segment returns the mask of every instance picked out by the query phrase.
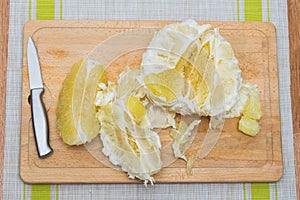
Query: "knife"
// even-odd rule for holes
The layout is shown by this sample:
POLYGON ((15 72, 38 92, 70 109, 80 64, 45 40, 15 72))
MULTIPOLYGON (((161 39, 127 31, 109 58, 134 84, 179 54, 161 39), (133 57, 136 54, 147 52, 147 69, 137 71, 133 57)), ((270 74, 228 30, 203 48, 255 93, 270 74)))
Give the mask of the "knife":
POLYGON ((37 50, 31 37, 29 37, 28 41, 27 52, 28 68, 29 74, 30 94, 29 98, 29 102, 31 106, 32 121, 35 140, 39 158, 44 158, 48 156, 52 153, 52 149, 49 144, 48 123, 47 116, 44 105, 42 101, 42 95, 44 91, 38 55, 37 50))

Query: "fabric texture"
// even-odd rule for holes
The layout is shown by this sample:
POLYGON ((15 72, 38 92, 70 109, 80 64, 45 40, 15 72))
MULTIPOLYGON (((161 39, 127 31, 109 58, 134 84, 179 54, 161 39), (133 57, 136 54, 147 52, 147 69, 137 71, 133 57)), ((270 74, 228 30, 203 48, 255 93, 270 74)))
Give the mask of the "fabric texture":
POLYGON ((139 1, 131 0, 122 0, 102 1, 89 0, 85 1, 79 0, 10 0, 10 17, 7 80, 6 131, 4 156, 3 199, 126 199, 243 199, 247 200, 272 199, 287 199, 291 200, 296 198, 292 120, 290 94, 290 81, 288 31, 287 12, 287 3, 283 0, 274 1, 266 0, 232 0, 224 2, 220 0, 202 1, 170 0, 160 1, 156 0, 152 1, 148 0, 139 1), (279 82, 283 161, 284 169, 282 179, 276 183, 233 183, 227 184, 223 183, 205 184, 157 184, 152 187, 145 188, 143 184, 72 184, 50 185, 34 185, 24 184, 19 176, 19 163, 21 107, 22 73, 22 54, 23 26, 29 19, 86 20, 180 20, 190 19, 206 21, 270 21, 276 26, 279 82))

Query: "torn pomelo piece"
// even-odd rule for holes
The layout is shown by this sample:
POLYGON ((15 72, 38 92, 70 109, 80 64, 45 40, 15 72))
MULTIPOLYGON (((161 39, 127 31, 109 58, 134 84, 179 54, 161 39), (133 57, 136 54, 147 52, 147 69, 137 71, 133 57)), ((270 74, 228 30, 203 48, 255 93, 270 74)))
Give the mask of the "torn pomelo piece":
POLYGON ((79 62, 75 63, 64 81, 59 97, 56 114, 57 118, 57 124, 60 136, 65 143, 69 145, 80 145, 89 142, 99 134, 99 124, 96 117, 96 109, 94 103, 95 96, 97 91, 97 84, 100 82, 107 82, 103 66, 100 64, 91 60, 80 60, 79 62))

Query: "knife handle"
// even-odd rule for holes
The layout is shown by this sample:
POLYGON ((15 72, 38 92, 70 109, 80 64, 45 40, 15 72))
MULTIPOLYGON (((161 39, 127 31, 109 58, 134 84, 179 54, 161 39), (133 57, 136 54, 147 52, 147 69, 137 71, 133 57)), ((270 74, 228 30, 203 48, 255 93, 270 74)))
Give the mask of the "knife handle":
POLYGON ((33 128, 36 146, 38 151, 38 154, 40 158, 44 158, 48 156, 52 153, 52 149, 49 144, 49 140, 47 115, 45 109, 44 105, 42 101, 42 94, 45 90, 42 88, 35 88, 37 89, 32 89, 31 92, 29 99, 30 99, 32 118, 33 128))

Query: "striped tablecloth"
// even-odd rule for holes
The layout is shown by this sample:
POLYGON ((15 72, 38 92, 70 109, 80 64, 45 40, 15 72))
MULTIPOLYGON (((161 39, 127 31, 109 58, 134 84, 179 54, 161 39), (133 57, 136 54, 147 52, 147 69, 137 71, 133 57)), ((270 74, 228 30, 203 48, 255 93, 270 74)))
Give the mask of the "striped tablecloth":
POLYGON ((216 0, 195 1, 179 0, 166 0, 162 1, 156 0, 145 0, 141 1, 131 0, 87 0, 11 0, 10 7, 9 41, 8 53, 6 127, 3 190, 3 199, 108 199, 112 198, 125 199, 244 199, 278 199, 289 200, 296 199, 292 123, 290 95, 290 82, 287 7, 287 0, 230 0, 226 1, 216 0), (22 52, 23 26, 30 19, 85 20, 181 20, 190 18, 205 21, 269 21, 275 24, 277 32, 277 46, 279 71, 280 103, 284 170, 282 179, 276 183, 195 184, 157 184, 153 187, 146 188, 141 184, 83 184, 39 185, 29 185, 22 182, 19 176, 19 153, 21 110, 22 52))

